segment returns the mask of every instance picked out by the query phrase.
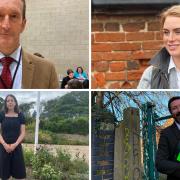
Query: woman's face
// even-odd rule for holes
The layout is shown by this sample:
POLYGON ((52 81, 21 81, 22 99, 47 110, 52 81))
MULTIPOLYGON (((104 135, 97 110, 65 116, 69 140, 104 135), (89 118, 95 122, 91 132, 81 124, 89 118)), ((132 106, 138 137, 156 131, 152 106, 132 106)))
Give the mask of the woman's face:
POLYGON ((7 98, 6 105, 8 110, 14 110, 15 106, 16 106, 16 103, 13 97, 9 96, 7 98))
POLYGON ((82 69, 80 68, 78 68, 78 73, 82 73, 82 69))
POLYGON ((164 44, 167 50, 172 57, 176 58, 180 58, 180 17, 168 16, 167 17, 165 20, 163 27, 163 38, 164 44))

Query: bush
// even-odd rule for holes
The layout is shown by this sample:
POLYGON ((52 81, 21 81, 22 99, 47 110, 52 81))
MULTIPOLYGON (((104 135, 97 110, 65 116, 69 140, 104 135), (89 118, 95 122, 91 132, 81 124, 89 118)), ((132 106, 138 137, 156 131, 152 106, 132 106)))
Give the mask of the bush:
POLYGON ((34 155, 32 150, 25 148, 24 151, 24 157, 25 163, 27 166, 31 166, 31 160, 34 155))
POLYGON ((34 155, 32 151, 24 149, 24 154, 26 166, 31 170, 28 172, 32 172, 33 178, 41 180, 87 180, 88 178, 88 164, 83 160, 79 159, 79 157, 76 158, 76 160, 72 160, 70 154, 66 152, 58 150, 56 156, 51 155, 45 148, 42 148, 34 155))

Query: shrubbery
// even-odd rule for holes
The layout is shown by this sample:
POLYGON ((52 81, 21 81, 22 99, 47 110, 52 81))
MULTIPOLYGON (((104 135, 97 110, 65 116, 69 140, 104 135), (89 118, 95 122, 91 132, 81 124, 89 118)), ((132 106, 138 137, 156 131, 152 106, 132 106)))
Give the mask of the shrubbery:
POLYGON ((45 149, 43 148, 38 151, 36 155, 33 154, 33 152, 27 149, 24 150, 24 155, 25 159, 26 167, 32 169, 32 174, 33 178, 41 180, 84 180, 88 179, 88 164, 84 161, 86 160, 79 159, 78 157, 74 160, 71 159, 71 155, 66 152, 66 153, 59 150, 58 149, 57 154, 58 155, 54 156, 45 149))
POLYGON ((55 117, 48 120, 42 120, 40 123, 40 128, 44 129, 45 130, 51 131, 55 133, 59 133, 59 132, 63 133, 76 134, 87 135, 89 132, 89 126, 88 117, 81 117, 74 119, 69 120, 65 119, 60 119, 56 117, 55 117), (76 127, 78 128, 75 128, 76 127))

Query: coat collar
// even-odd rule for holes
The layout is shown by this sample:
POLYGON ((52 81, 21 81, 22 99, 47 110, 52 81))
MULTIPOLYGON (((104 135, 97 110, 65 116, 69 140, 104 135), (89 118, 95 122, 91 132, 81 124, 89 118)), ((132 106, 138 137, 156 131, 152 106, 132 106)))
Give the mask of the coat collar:
POLYGON ((25 89, 30 89, 32 87, 32 83, 33 79, 34 69, 35 67, 33 63, 28 57, 27 53, 23 50, 22 51, 22 88, 25 89))
POLYGON ((154 66, 166 73, 168 74, 168 69, 170 60, 170 56, 167 50, 165 49, 167 48, 163 48, 150 60, 149 64, 154 66))

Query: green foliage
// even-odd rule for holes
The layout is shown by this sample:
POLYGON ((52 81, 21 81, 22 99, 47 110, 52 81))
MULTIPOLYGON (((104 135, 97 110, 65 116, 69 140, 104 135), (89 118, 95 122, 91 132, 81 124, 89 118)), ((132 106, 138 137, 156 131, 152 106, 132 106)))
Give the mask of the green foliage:
POLYGON ((88 164, 83 160, 78 157, 74 160, 73 161, 70 154, 63 151, 58 150, 56 156, 54 156, 47 151, 47 150, 43 148, 38 151, 36 155, 34 155, 32 151, 26 150, 24 150, 24 152, 25 162, 28 169, 32 169, 32 172, 33 178, 41 180, 82 180, 87 180, 88 178, 88 164))
POLYGON ((63 133, 76 134, 80 134, 87 135, 89 132, 89 126, 88 117, 82 117, 70 120, 62 119, 55 117, 53 118, 52 118, 47 121, 48 120, 41 121, 40 126, 42 129, 51 131, 55 133, 59 133, 59 132, 63 133), (75 127, 77 128, 74 128, 75 127))
POLYGON ((2 110, 4 104, 4 100, 1 96, 0 98, 0 110, 2 110))
POLYGON ((31 166, 31 160, 34 155, 32 150, 25 148, 24 151, 24 157, 25 163, 27 166, 31 166))
POLYGON ((60 117, 60 116, 66 118, 78 117, 84 115, 86 115, 87 117, 89 110, 89 99, 88 92, 72 92, 67 94, 66 94, 63 96, 43 103, 44 109, 44 110, 41 115, 41 118, 45 118, 60 117))
MULTIPOLYGON (((46 130, 41 130, 40 128, 39 135, 39 143, 42 144, 50 144, 67 145, 88 145, 89 143, 87 138, 85 137, 87 136, 81 136, 83 137, 79 139, 75 136, 74 138, 70 138, 63 134, 54 133, 46 130)), ((31 131, 31 126, 28 125, 26 131, 26 135, 24 141, 25 143, 29 143, 33 144, 34 142, 35 137, 34 136, 34 131, 35 130, 31 131)), ((71 136, 73 136, 72 134, 71 136)))
POLYGON ((32 121, 34 119, 30 118, 31 116, 30 109, 32 109, 35 103, 36 102, 31 102, 29 103, 23 103, 19 105, 19 108, 22 113, 23 111, 23 113, 26 118, 26 122, 29 122, 30 119, 32 121))

